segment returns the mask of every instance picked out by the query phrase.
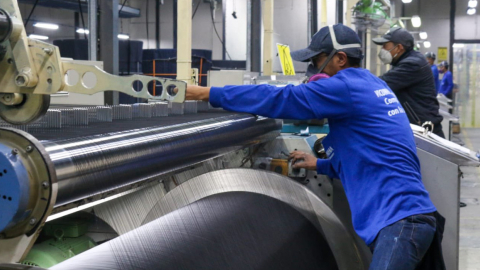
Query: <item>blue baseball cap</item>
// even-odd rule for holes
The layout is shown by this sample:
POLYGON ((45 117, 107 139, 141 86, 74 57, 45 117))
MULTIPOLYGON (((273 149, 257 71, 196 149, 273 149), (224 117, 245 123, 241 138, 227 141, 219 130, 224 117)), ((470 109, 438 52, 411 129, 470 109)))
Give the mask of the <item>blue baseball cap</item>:
POLYGON ((308 62, 315 56, 321 53, 325 53, 330 54, 333 50, 345 52, 348 57, 363 59, 360 39, 355 31, 348 27, 342 24, 337 24, 335 25, 327 26, 320 29, 312 38, 310 45, 304 49, 291 52, 291 56, 293 60, 304 62, 308 62))

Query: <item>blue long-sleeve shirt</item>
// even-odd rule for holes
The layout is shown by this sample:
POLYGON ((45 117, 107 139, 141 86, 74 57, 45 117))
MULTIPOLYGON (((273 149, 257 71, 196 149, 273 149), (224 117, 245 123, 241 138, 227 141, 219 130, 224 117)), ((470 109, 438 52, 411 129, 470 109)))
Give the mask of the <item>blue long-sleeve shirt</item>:
POLYGON ((453 88, 453 79, 452 74, 450 71, 446 71, 444 75, 440 86, 439 93, 441 93, 448 97, 449 96, 451 95, 453 88))
POLYGON ((222 88, 212 87, 210 93, 210 103, 215 107, 222 107, 227 110, 251 113, 273 118, 296 119, 329 119, 330 133, 322 142, 330 159, 317 161, 317 172, 341 179, 351 208, 353 225, 359 236, 369 245, 373 241, 381 229, 411 215, 434 212, 435 208, 421 180, 420 167, 413 136, 406 114, 393 93, 384 82, 365 69, 357 68, 349 68, 341 71, 331 78, 296 86, 277 87, 269 85, 226 86, 222 88))
POLYGON ((317 159, 316 168, 317 166, 317 173, 319 174, 326 175, 331 178, 336 178, 338 179, 339 177, 335 170, 334 169, 330 160, 328 159, 317 159))
POLYGON ((436 91, 438 94, 440 86, 439 77, 439 73, 438 69, 436 65, 432 65, 431 67, 434 79, 436 91))

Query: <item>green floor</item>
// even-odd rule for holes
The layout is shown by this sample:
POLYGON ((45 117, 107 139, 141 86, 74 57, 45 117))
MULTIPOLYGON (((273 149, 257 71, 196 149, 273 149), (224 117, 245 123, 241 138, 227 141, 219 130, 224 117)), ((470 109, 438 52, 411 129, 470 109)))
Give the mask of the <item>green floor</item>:
MULTIPOLYGON (((461 208, 460 215, 460 265, 459 270, 480 270, 480 192, 480 167, 461 167, 464 177, 461 182, 461 201, 466 203, 467 207, 461 208)), ((461 135, 459 137, 465 144, 464 146, 472 150, 479 151, 480 149, 480 128, 464 128, 461 135)))

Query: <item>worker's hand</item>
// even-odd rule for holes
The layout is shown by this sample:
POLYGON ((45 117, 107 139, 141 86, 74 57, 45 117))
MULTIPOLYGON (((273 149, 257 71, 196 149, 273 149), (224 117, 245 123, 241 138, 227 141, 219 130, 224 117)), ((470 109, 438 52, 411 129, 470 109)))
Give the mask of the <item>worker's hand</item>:
POLYGON ((289 160, 291 160, 293 169, 297 169, 304 168, 310 170, 316 170, 317 158, 312 155, 299 151, 295 151, 291 153, 290 152, 289 160))
POLYGON ((209 101, 209 99, 210 87, 204 87, 193 85, 187 85, 186 94, 186 100, 196 100, 209 101))

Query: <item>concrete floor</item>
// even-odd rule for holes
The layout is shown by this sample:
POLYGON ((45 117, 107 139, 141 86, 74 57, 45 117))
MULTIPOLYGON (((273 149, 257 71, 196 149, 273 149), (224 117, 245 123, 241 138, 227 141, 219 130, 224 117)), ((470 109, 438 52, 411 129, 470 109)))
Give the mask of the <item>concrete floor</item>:
MULTIPOLYGON (((460 247, 459 270, 480 270, 480 184, 480 168, 476 167, 461 167, 464 177, 461 182, 461 201, 467 204, 467 207, 461 208, 460 213, 460 247)), ((465 144, 464 146, 472 150, 479 151, 480 149, 480 128, 464 128, 461 135, 459 136, 465 144)))

